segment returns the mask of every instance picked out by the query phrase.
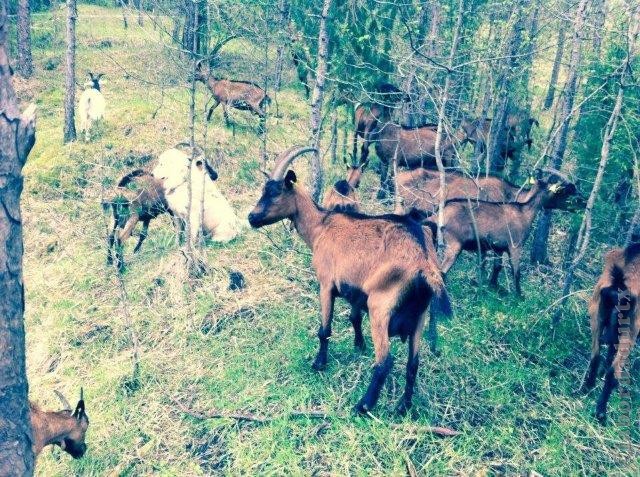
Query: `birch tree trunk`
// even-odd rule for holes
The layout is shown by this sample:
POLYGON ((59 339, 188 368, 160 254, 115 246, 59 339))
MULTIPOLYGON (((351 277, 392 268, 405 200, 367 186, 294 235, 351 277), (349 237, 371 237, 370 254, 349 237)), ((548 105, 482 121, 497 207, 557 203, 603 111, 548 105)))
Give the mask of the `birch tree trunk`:
MULTIPOLYGON (((551 157, 552 168, 560 169, 566 148, 573 109, 577 88, 582 55, 582 33, 588 4, 590 0, 581 0, 577 8, 576 12, 571 54, 567 79, 564 91, 564 99, 560 116, 560 123, 558 133, 555 137, 554 145, 551 157)), ((547 247, 552 215, 550 210, 544 210, 539 220, 534 237, 531 255, 532 263, 544 263, 548 262, 547 253, 547 247)))
POLYGON ((18 7, 17 43, 18 49, 18 72, 22 77, 27 78, 31 77, 33 73, 33 63, 31 49, 31 36, 30 32, 31 28, 30 23, 30 11, 29 0, 19 0, 18 7))
POLYGON ((329 40, 328 36, 327 19, 331 5, 331 0, 323 0, 323 5, 320 19, 318 43, 317 65, 315 74, 316 80, 313 92, 311 106, 311 123, 312 141, 313 145, 316 150, 312 157, 312 185, 311 189, 313 199, 317 202, 319 202, 323 186, 323 171, 321 161, 320 149, 322 114, 322 108, 327 70, 328 54, 328 46, 329 40))
POLYGON ((286 44, 289 40, 286 30, 289 20, 289 6, 287 0, 279 0, 278 6, 279 12, 279 17, 278 28, 281 38, 277 41, 279 42, 277 48, 275 69, 274 88, 276 92, 280 91, 282 80, 282 73, 284 62, 284 54, 287 49, 286 44))
POLYGON ((75 64, 76 42, 76 29, 77 11, 76 0, 67 0, 67 12, 66 35, 67 46, 66 51, 65 86, 64 113, 64 131, 63 142, 66 143, 76 140, 76 132, 74 116, 75 108, 75 64))
POLYGON ((5 0, 0 0, 0 298, 0 475, 33 475, 34 461, 28 399, 28 386, 26 374, 24 315, 24 293, 22 273, 23 243, 20 204, 20 197, 23 185, 22 168, 35 140, 35 106, 30 106, 21 116, 11 81, 10 67, 7 52, 7 34, 8 20, 5 0))
POLYGON ((558 77, 564 52, 565 36, 565 31, 566 27, 563 21, 559 28, 556 52, 546 96, 543 107, 543 110, 548 110, 553 105, 557 84, 558 77))
MULTIPOLYGON (((601 188, 604 172, 609 159, 610 150, 620 116, 623 104, 625 82, 630 66, 630 62, 636 53, 635 48, 640 27, 640 6, 636 6, 631 12, 628 36, 628 51, 621 68, 619 83, 615 104, 606 125, 601 150, 600 160, 593 187, 589 196, 580 228, 576 245, 576 252, 567 271, 563 288, 562 297, 566 297, 569 293, 573 283, 575 270, 585 256, 589 243, 592 226, 592 211, 601 188)), ((561 309, 553 316, 553 322, 557 323, 561 314, 561 309)))
MULTIPOLYGON (((404 80, 402 89, 408 94, 408 101, 403 101, 402 106, 402 116, 404 124, 410 127, 415 126, 423 122, 423 118, 420 106, 424 100, 423 94, 420 93, 421 88, 416 83, 416 74, 420 64, 416 61, 410 67, 409 72, 404 80)), ((414 47, 419 50, 424 44, 428 23, 429 9, 426 4, 422 6, 418 22, 419 28, 414 47)))

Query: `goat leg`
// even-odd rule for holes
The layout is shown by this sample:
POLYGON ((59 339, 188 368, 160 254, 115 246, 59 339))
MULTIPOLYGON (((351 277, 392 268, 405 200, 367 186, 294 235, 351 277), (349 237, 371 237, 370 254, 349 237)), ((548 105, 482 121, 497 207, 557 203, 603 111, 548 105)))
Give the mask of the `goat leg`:
POLYGON ((405 415, 412 405, 412 398, 419 365, 419 353, 421 338, 425 321, 429 312, 425 310, 420 317, 413 333, 409 338, 408 347, 408 358, 406 368, 406 381, 404 394, 395 410, 401 415, 405 415))
POLYGON ((335 297, 333 290, 331 286, 321 285, 320 294, 320 298, 322 317, 322 322, 318 331, 319 349, 315 359, 312 365, 312 368, 318 371, 325 369, 327 364, 328 346, 329 337, 331 336, 331 326, 335 297))
POLYGON ((148 229, 150 220, 148 219, 147 219, 143 221, 143 226, 141 231, 140 234, 138 242, 133 252, 136 253, 139 251, 143 242, 146 238, 148 234, 148 229))
POLYGON ((434 355, 438 355, 437 346, 438 340, 437 319, 437 315, 430 307, 430 317, 428 331, 428 338, 429 342, 430 350, 434 355))
POLYGON ((207 122, 211 120, 212 115, 214 111, 219 104, 219 100, 218 102, 215 98, 214 101, 208 112, 207 117, 207 122))
POLYGON ((497 255, 493 260, 493 267, 492 272, 489 283, 491 288, 498 288, 498 278, 503 266, 502 262, 503 258, 501 254, 497 254, 497 255))
POLYGON ((360 307, 352 305, 351 309, 350 320, 352 324, 354 332, 354 347, 362 352, 364 351, 366 347, 362 331, 362 311, 360 307))

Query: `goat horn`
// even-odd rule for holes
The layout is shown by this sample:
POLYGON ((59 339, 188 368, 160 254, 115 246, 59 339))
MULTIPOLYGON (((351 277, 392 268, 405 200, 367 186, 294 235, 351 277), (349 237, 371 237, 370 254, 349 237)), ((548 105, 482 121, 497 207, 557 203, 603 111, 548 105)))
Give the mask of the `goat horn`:
MULTIPOLYGON (((182 147, 186 147, 190 148, 191 146, 192 145, 188 142, 185 141, 178 143, 173 147, 175 148, 182 147)), ((204 151, 201 147, 196 144, 193 147, 196 151, 198 154, 203 156, 205 155, 204 151)))
POLYGON ((71 412, 73 410, 72 409, 68 401, 62 393, 57 390, 54 390, 54 392, 57 396, 61 402, 64 407, 63 410, 71 412))
POLYGON ((307 146, 293 146, 279 155, 275 166, 271 174, 271 180, 282 180, 288 168, 295 158, 303 154, 316 151, 315 147, 307 146))
POLYGON ((569 183, 573 182, 568 176, 555 169, 551 168, 542 168, 541 170, 549 174, 554 175, 566 182, 569 183))

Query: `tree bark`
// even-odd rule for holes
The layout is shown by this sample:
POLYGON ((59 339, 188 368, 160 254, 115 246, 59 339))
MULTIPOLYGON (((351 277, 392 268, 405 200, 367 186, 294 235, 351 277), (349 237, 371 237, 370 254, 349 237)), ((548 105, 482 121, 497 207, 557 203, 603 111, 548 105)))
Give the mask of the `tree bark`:
MULTIPOLYGON (((582 32, 589 0, 580 0, 576 12, 571 54, 567 79, 564 91, 564 99, 561 112, 559 129, 554 141, 554 146, 551 157, 552 167, 559 170, 562 164, 567 143, 573 107, 578 85, 579 72, 582 55, 582 32)), ((531 259, 533 263, 544 263, 548 262, 547 253, 547 247, 552 215, 550 210, 544 210, 537 226, 532 248, 531 259)))
POLYGON ((323 186, 323 171, 321 162, 320 147, 322 115, 322 108, 326 77, 327 72, 328 54, 328 46, 329 40, 328 36, 327 19, 332 1, 330 0, 324 0, 320 19, 318 43, 317 65, 315 74, 316 80, 313 92, 311 106, 311 128, 313 145, 316 150, 312 157, 312 168, 311 172, 312 176, 312 196, 315 201, 319 202, 323 186))
POLYGON ((30 32, 31 28, 30 23, 30 11, 29 0, 19 0, 18 7, 17 43, 18 49, 18 72, 22 77, 27 78, 31 77, 33 73, 33 63, 31 49, 31 36, 30 32))
POLYGON ((557 48, 546 96, 543 107, 543 110, 548 110, 553 105, 557 84, 558 77, 564 52, 565 36, 565 23, 562 21, 558 33, 557 48))
MULTIPOLYGON (((422 108, 420 107, 424 100, 424 96, 421 92, 421 86, 417 85, 415 79, 420 64, 416 61, 410 67, 409 72, 404 80, 402 89, 408 94, 408 100, 402 102, 402 113, 403 123, 410 127, 417 126, 423 122, 422 108)), ((416 37, 414 47, 418 50, 424 45, 429 16, 429 9, 427 4, 423 4, 418 21, 419 28, 416 37)))
POLYGON ((278 29, 281 37, 278 41, 275 69, 274 88, 276 92, 280 91, 282 80, 282 73, 284 62, 284 55, 287 48, 287 44, 290 40, 287 34, 286 28, 289 22, 289 6, 287 0, 279 0, 278 6, 279 12, 279 16, 278 29))
POLYGON ((11 81, 10 67, 7 52, 7 34, 8 20, 5 0, 0 0, 0 298, 0 475, 33 475, 34 461, 28 399, 28 385, 26 371, 24 318, 24 293, 22 273, 23 243, 20 204, 20 197, 23 185, 22 168, 35 140, 35 106, 31 105, 21 116, 11 81))
POLYGON ((593 29, 594 27, 593 36, 593 52, 595 60, 600 60, 601 54, 602 37, 606 16, 605 0, 595 0, 593 8, 593 29))
POLYGON ((66 143, 76 140, 76 132, 74 116, 75 110, 75 64, 76 42, 76 29, 77 11, 76 0, 67 0, 67 14, 66 37, 67 42, 66 57, 65 82, 64 117, 64 136, 63 141, 66 143))

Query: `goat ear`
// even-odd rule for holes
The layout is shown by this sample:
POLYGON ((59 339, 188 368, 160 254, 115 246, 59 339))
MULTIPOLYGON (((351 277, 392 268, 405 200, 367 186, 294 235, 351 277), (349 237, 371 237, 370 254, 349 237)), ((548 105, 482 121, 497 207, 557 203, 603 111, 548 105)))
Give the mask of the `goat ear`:
POLYGON ((292 189, 297 180, 297 178, 295 172, 291 170, 288 170, 284 180, 285 187, 288 189, 292 189))

